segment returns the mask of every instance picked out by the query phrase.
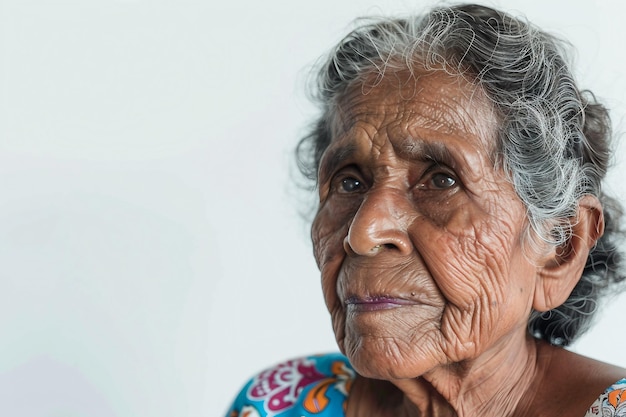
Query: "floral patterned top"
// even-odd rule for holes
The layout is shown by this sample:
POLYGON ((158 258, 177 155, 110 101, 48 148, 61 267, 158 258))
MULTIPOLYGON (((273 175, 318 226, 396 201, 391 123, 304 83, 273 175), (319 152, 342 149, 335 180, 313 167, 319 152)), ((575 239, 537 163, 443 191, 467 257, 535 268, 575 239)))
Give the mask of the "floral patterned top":
POLYGON ((585 415, 585 417, 626 417, 626 378, 624 378, 612 385, 604 391, 598 399, 594 402, 585 415))
POLYGON ((226 416, 231 417, 317 417, 344 416, 346 399, 355 374, 346 357, 340 354, 317 355, 287 361, 260 373, 247 383, 237 397, 226 416))
MULTIPOLYGON (((247 383, 237 397, 225 417, 345 417, 346 402, 355 374, 346 357, 336 353, 295 359, 277 365, 258 374, 247 383)), ((611 386, 593 403, 584 417, 626 417, 626 377, 611 386)))

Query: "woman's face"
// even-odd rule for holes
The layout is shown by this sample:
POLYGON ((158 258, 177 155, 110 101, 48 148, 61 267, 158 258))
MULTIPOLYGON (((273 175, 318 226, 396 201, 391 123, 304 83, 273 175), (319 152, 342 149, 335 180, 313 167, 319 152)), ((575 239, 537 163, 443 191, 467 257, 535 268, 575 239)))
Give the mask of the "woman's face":
POLYGON ((536 270, 533 260, 523 253, 522 242, 526 228, 525 209, 502 171, 494 169, 493 161, 496 120, 482 91, 461 79, 440 71, 413 78, 390 75, 376 86, 366 90, 360 86, 347 94, 335 116, 332 142, 323 155, 319 171, 320 205, 312 229, 315 256, 321 272, 323 290, 339 346, 362 375, 384 379, 408 378, 421 375, 440 366, 475 358, 507 340, 519 339, 510 336, 524 334, 534 292, 536 270))

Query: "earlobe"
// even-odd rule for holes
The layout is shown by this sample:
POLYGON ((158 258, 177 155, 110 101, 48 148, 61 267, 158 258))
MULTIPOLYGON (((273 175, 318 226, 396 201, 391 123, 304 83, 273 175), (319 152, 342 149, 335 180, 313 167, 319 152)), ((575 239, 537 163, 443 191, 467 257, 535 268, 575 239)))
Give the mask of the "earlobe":
POLYGON ((579 202, 577 217, 573 221, 570 238, 562 245, 554 249, 549 257, 544 258, 538 270, 538 278, 536 284, 533 308, 538 311, 547 311, 557 307, 565 302, 580 279, 590 251, 604 232, 604 220, 602 207, 597 197, 588 195, 583 197, 579 202))

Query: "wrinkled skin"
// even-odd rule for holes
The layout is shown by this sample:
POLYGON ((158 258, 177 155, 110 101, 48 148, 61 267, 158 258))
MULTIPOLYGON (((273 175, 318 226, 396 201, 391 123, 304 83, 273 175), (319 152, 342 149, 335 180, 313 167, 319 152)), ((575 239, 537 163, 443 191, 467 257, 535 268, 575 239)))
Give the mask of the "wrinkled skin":
POLYGON ((498 121, 482 91, 464 80, 441 71, 413 76, 403 73, 388 74, 378 85, 366 88, 357 86, 343 96, 333 126, 333 138, 321 161, 319 175, 320 205, 312 229, 315 256, 321 272, 323 290, 338 344, 361 376, 392 382, 404 394, 388 415, 513 415, 519 401, 529 395, 528 389, 544 368, 538 367, 536 343, 527 336, 526 327, 543 267, 555 251, 548 247, 539 253, 525 249, 528 227, 525 208, 502 170, 494 168, 495 140, 498 121), (509 397, 497 412, 480 407, 497 389, 505 390, 509 397), (512 379, 520 388, 507 386, 505 379, 512 379))
POLYGON ((325 295, 339 343, 358 369, 368 377, 399 378, 420 375, 440 364, 455 363, 476 355, 498 337, 525 324, 530 309, 533 290, 533 268, 523 254, 521 246, 525 225, 524 207, 502 172, 495 171, 490 160, 493 150, 496 120, 489 112, 484 98, 469 85, 460 91, 460 81, 437 74, 422 77, 417 81, 420 94, 406 100, 384 82, 364 97, 359 90, 344 100, 340 133, 326 152, 320 170, 321 205, 313 226, 313 240, 325 295), (402 304, 376 311, 358 312, 355 304, 345 305, 349 298, 384 297, 402 300, 402 304), (425 144, 447 149, 450 161, 422 149, 425 144), (327 161, 337 154, 346 155, 331 173, 326 167, 327 161))

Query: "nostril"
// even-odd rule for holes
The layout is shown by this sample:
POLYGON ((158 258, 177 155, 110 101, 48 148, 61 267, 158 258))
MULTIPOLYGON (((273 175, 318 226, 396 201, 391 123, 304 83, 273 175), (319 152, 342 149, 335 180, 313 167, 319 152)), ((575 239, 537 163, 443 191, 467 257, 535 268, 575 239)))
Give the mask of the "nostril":
POLYGON ((394 244, 390 243, 386 243, 384 244, 379 244, 374 246, 370 251, 370 252, 374 254, 377 253, 383 249, 397 250, 401 249, 399 247, 394 244))

